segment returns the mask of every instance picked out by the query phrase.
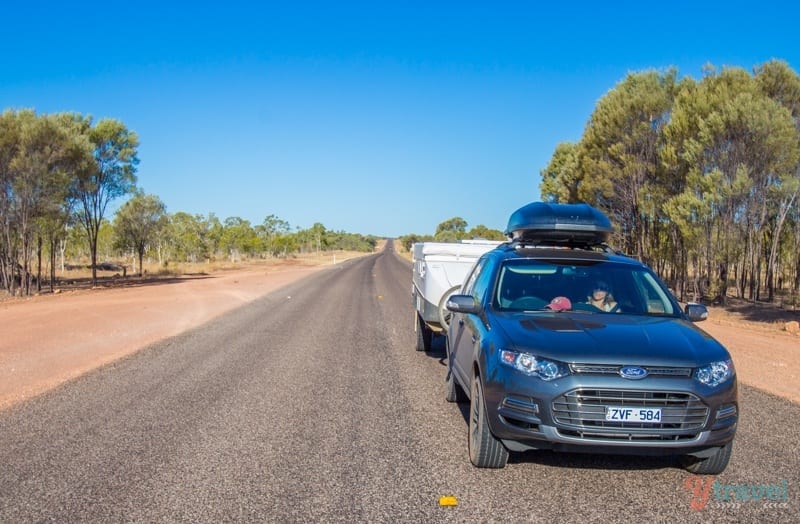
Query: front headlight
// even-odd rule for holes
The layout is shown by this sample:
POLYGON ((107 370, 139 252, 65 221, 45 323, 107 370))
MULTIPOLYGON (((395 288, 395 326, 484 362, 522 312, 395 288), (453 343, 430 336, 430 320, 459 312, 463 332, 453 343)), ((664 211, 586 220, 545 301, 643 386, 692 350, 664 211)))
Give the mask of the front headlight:
POLYGON ((570 374, 566 364, 559 362, 540 358, 528 353, 520 353, 508 350, 500 350, 500 362, 506 365, 531 376, 536 376, 546 381, 550 381, 570 374))
POLYGON ((694 373, 694 379, 705 385, 713 387, 717 386, 731 379, 736 374, 732 360, 723 361, 713 362, 705 366, 696 369, 694 373))

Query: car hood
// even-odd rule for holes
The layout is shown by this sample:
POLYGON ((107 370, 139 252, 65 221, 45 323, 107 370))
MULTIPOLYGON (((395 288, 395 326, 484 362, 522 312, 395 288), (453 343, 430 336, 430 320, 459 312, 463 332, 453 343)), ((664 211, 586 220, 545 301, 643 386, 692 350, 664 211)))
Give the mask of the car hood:
POLYGON ((544 357, 572 363, 663 365, 686 367, 695 367, 730 358, 726 349, 708 334, 687 320, 675 318, 632 316, 634 315, 555 313, 546 312, 502 315, 495 317, 498 327, 506 337, 506 347, 519 351, 526 351, 544 357))

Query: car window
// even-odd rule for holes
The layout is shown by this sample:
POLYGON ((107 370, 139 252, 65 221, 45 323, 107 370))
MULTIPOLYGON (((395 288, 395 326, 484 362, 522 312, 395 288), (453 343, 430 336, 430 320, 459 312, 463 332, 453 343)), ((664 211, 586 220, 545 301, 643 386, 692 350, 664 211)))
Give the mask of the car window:
POLYGON ((531 261, 524 263, 517 261, 509 261, 503 265, 499 274, 498 283, 496 287, 495 304, 501 309, 517 310, 522 309, 536 309, 543 308, 549 301, 549 288, 557 285, 558 279, 556 275, 558 267, 547 263, 536 261, 531 261))
POLYGON ((556 297, 569 298, 572 310, 590 313, 623 313, 637 315, 662 315, 675 316, 677 312, 666 290, 657 278, 646 267, 632 264, 593 260, 581 261, 515 259, 505 261, 498 272, 497 282, 492 295, 492 306, 500 310, 517 311, 530 311, 543 310, 556 297))
POLYGON ((480 268, 477 268, 475 281, 469 293, 475 298, 475 300, 479 303, 483 304, 488 290, 491 286, 493 273, 489 269, 487 260, 483 260, 483 263, 480 268))
POLYGON ((473 294, 473 289, 477 278, 486 262, 486 258, 480 258, 472 269, 471 273, 469 274, 462 287, 462 294, 473 294))
POLYGON ((647 272, 636 272, 634 276, 636 283, 641 289, 641 293, 644 299, 644 308, 646 313, 657 315, 661 314, 670 316, 675 314, 674 308, 672 302, 668 297, 667 291, 660 284, 653 275, 647 272))

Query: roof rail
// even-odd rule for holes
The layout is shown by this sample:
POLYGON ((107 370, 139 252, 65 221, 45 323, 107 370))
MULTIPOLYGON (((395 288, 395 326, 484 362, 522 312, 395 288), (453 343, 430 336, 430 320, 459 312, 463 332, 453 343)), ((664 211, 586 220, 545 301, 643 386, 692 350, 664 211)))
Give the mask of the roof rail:
POLYGON ((605 243, 587 242, 572 240, 558 242, 546 239, 517 238, 506 243, 516 249, 539 248, 574 249, 601 251, 609 254, 622 255, 623 253, 605 243))

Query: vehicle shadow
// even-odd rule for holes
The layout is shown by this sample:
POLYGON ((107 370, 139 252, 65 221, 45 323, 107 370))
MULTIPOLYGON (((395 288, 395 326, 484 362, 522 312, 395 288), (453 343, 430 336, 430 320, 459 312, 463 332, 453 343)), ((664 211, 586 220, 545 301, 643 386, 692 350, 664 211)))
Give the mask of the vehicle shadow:
MULTIPOLYGON (((212 279, 218 277, 203 273, 195 273, 193 274, 184 274, 180 276, 132 276, 122 277, 117 275, 113 276, 98 276, 96 283, 89 277, 75 278, 64 278, 56 280, 54 287, 58 292, 105 288, 106 289, 149 287, 185 283, 194 280, 212 279)), ((49 282, 44 282, 40 294, 50 294, 49 282)))
POLYGON ((446 341, 446 337, 443 335, 433 335, 431 342, 431 346, 430 350, 425 352, 426 356, 438 360, 439 364, 443 366, 447 366, 446 341))
POLYGON ((669 456, 641 456, 593 454, 558 452, 546 450, 537 450, 510 454, 508 464, 532 463, 547 466, 572 469, 634 470, 652 470, 668 468, 681 469, 677 457, 669 456))
MULTIPOLYGON (((559 452, 548 450, 533 450, 524 452, 513 452, 509 454, 508 464, 535 464, 554 467, 572 469, 635 470, 654 470, 668 468, 682 469, 676 456, 652 456, 618 455, 566 452, 559 452)), ((457 405, 467 427, 469 423, 469 401, 457 403, 457 405)))

